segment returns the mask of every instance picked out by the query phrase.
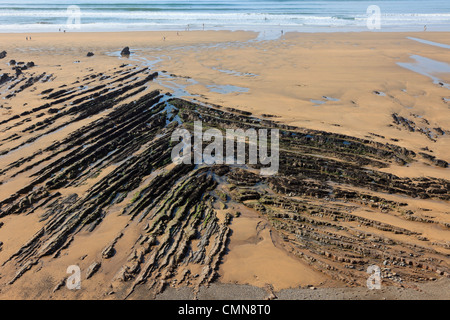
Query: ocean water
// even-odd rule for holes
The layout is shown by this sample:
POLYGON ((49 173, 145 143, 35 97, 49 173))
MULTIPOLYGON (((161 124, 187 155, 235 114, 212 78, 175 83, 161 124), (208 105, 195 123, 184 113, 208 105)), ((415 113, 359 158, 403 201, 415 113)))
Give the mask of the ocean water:
POLYGON ((157 1, 129 0, 71 0, 33 0, 24 1, 0 0, 0 32, 53 32, 61 30, 76 31, 121 31, 144 30, 220 30, 251 30, 255 31, 272 30, 316 32, 321 31, 367 31, 368 6, 375 5, 380 8, 380 31, 421 31, 427 25, 427 30, 450 31, 450 0, 392 0, 370 1, 355 0, 351 1, 329 0, 315 1, 293 0, 249 0, 245 1, 187 0, 157 1))

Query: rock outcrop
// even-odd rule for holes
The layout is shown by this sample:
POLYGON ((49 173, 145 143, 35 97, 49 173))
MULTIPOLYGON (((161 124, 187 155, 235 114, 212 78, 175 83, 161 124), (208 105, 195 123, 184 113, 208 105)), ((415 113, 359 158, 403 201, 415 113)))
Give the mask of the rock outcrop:
MULTIPOLYGON (((445 162, 397 145, 323 131, 296 127, 278 123, 271 116, 260 120, 250 113, 231 108, 195 103, 153 90, 152 82, 159 74, 142 67, 124 65, 108 72, 95 72, 63 86, 43 85, 52 75, 25 72, 19 77, 2 74, 0 84, 12 101, 25 90, 37 87, 42 105, 27 106, 19 113, 1 119, 0 155, 5 156, 0 171, 0 185, 22 177, 27 183, 0 200, 0 216, 3 231, 14 217, 35 215, 39 228, 27 241, 14 245, 2 267, 2 290, 15 286, 34 270, 62 260, 75 245, 81 251, 80 239, 93 238, 92 248, 76 263, 84 263, 87 285, 104 281, 103 293, 120 298, 134 297, 142 289, 155 295, 168 287, 191 286, 197 291, 217 279, 222 259, 226 254, 235 223, 242 214, 235 207, 255 211, 270 225, 273 236, 282 239, 279 245, 312 268, 337 281, 350 285, 365 285, 368 265, 381 265, 385 284, 404 286, 449 275, 448 244, 438 239, 429 240, 430 235, 423 232, 429 227, 446 232, 450 225, 411 205, 421 198, 426 203, 447 203, 450 199, 450 181, 431 177, 403 177, 388 173, 384 169, 420 161, 433 162, 437 170, 444 170, 445 162), (194 121, 202 121, 222 132, 228 129, 278 129, 280 133, 279 173, 269 177, 257 174, 262 165, 214 165, 174 164, 171 159, 172 133, 179 128, 192 129, 194 121), (42 142, 48 141, 21 157, 8 157, 18 150, 42 142), (66 128, 75 128, 59 139, 41 139, 66 128), (120 232, 105 232, 112 225, 120 232)), ((60 277, 50 284, 52 294, 58 295, 64 283, 60 277)), ((0 249, 8 245, 8 239, 1 239, 0 249)), ((397 116, 398 124, 406 123, 397 116)))

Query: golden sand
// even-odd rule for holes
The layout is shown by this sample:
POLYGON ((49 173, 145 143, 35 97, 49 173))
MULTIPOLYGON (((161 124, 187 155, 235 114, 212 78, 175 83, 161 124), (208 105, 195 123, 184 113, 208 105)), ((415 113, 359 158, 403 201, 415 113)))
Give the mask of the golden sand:
MULTIPOLYGON (((128 61, 116 55, 123 47, 130 46, 132 53, 130 61, 148 64, 156 71, 162 71, 179 76, 174 80, 197 100, 253 112, 255 116, 272 115, 280 122, 302 127, 329 131, 363 138, 368 136, 377 141, 396 144, 418 152, 427 146, 437 158, 450 162, 450 136, 442 135, 435 143, 419 132, 411 132, 392 125, 393 112, 420 122, 424 117, 431 127, 450 128, 449 105, 442 98, 450 98, 449 90, 436 84, 428 77, 403 68, 398 63, 413 62, 411 55, 418 55, 450 64, 449 50, 416 42, 406 38, 410 36, 443 43, 449 40, 449 33, 288 33, 278 40, 257 42, 255 32, 231 32, 195 31, 190 32, 175 32, 63 33, 33 34, 32 41, 26 41, 24 34, 0 34, 0 49, 8 51, 8 57, 0 61, 0 73, 11 72, 6 64, 11 59, 18 61, 34 61, 37 66, 32 71, 57 75, 48 88, 64 84, 84 75, 92 68, 97 72, 114 68, 128 61), (215 92, 214 88, 231 85, 243 89, 226 93, 215 92), (87 52, 95 52, 93 57, 86 57, 87 52)), ((243 215, 232 227, 230 250, 220 268, 221 281, 228 283, 246 283, 263 287, 270 283, 277 290, 310 284, 319 285, 329 279, 312 269, 277 246, 269 227, 254 213, 243 211, 243 215)), ((49 262, 51 266, 45 272, 55 271, 55 279, 64 276, 63 266, 89 252, 96 252, 106 245, 101 241, 118 232, 127 223, 119 215, 111 214, 93 239, 80 234, 74 244, 60 260, 49 262)), ((5 227, 0 229, 0 239, 7 244, 0 253, 1 264, 40 228, 40 224, 35 216, 13 216, 5 218, 5 227)), ((401 176, 417 177, 426 176, 450 179, 450 170, 417 163, 406 167, 392 166, 383 170, 401 176)), ((14 105, 4 100, 0 101, 0 120, 19 114, 23 104, 33 105, 39 102, 39 92, 47 88, 41 86, 37 92, 27 90, 14 99, 14 105)), ((0 166, 4 166, 36 151, 53 140, 61 139, 76 128, 67 127, 56 134, 44 138, 37 143, 0 158, 0 166)), ((417 206, 431 208, 437 220, 449 222, 447 203, 416 200, 417 206)), ((0 199, 4 199, 26 185, 31 180, 15 178, 0 186, 0 199)), ((447 230, 437 232, 430 226, 421 231, 428 237, 443 242, 450 240, 447 230)), ((24 290, 32 290, 33 273, 24 275, 24 290)), ((384 222, 401 227, 406 221, 387 216, 384 222)), ((161 82, 154 86, 170 92, 171 88, 161 82)), ((440 74, 440 80, 450 83, 450 74, 440 74)), ((104 270, 103 277, 110 277, 114 270, 104 270)), ((91 256, 88 261, 82 263, 85 268, 93 261, 91 256)), ((126 258, 118 255, 115 259, 120 263, 126 258)), ((356 212, 355 215, 366 216, 368 212, 356 212)), ((90 283, 91 289, 95 291, 96 284, 90 283)), ((86 124, 95 119, 87 119, 86 124)))

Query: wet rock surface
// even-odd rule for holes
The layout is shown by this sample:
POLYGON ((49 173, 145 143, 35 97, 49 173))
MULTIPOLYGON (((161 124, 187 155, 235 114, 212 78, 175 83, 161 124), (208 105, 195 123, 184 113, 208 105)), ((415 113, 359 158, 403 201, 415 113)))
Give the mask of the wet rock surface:
POLYGON ((125 57, 129 57, 131 53, 130 50, 130 48, 128 47, 124 47, 126 48, 123 48, 121 52, 121 56, 125 57))
POLYGON ((392 114, 393 123, 400 127, 402 127, 410 132, 417 132, 422 134, 426 136, 430 141, 436 142, 438 138, 450 133, 450 132, 441 128, 437 126, 432 126, 429 121, 421 116, 414 114, 410 114, 410 118, 405 117, 401 116, 396 113, 392 114))

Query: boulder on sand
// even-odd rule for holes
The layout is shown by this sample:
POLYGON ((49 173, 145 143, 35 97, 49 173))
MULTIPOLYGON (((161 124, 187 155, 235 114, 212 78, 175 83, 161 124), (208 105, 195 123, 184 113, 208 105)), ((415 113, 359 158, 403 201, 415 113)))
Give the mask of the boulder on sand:
POLYGON ((93 52, 88 52, 87 55, 87 57, 91 57, 95 55, 94 54, 93 52))
POLYGON ((0 59, 2 59, 6 57, 7 53, 6 51, 2 51, 1 53, 0 51, 0 59))
POLYGON ((130 56, 131 52, 130 54, 130 50, 129 47, 125 47, 121 52, 122 57, 123 56, 127 56, 126 57, 130 56))

